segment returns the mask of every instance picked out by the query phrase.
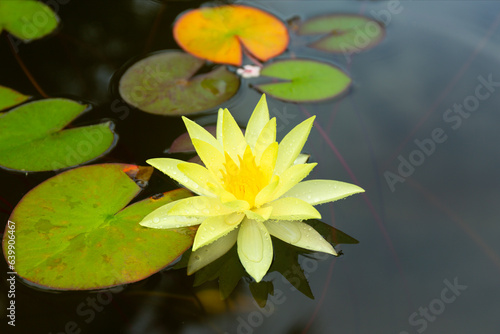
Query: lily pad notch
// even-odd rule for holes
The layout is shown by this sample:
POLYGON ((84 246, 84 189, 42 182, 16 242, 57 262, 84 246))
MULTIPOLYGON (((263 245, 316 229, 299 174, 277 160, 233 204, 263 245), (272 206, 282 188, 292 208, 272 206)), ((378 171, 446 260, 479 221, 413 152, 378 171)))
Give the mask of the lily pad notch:
POLYGON ((198 57, 217 63, 223 63, 238 66, 242 65, 242 53, 244 48, 255 57, 262 61, 266 61, 284 52, 288 46, 289 38, 287 27, 281 20, 269 13, 258 8, 242 5, 224 5, 226 6, 204 7, 188 11, 180 16, 174 24, 173 34, 176 41, 184 50, 198 57))
POLYGON ((51 98, 25 103, 7 112, 0 113, 0 167, 11 170, 25 172, 33 172, 57 170, 75 166, 92 161, 108 153, 115 145, 119 137, 114 131, 114 123, 110 121, 88 126, 63 129, 75 119, 88 110, 89 106, 75 101, 61 98, 51 98))
POLYGON ((261 72, 262 76, 280 80, 278 82, 264 83, 255 85, 256 89, 273 97, 284 101, 300 103, 307 102, 320 102, 325 100, 334 98, 345 93, 350 86, 352 82, 351 78, 344 72, 336 66, 323 62, 306 59, 291 59, 289 60, 280 60, 265 66, 261 72))
MULTIPOLYGON (((124 164, 102 164, 75 168, 61 173, 45 181, 26 194, 17 205, 9 219, 16 225, 16 270, 19 276, 32 283, 46 288, 60 290, 95 290, 129 283, 144 279, 166 267, 192 245, 194 233, 191 229, 164 230, 154 230, 142 227, 138 223, 142 218, 155 209, 168 203, 191 195, 189 191, 180 189, 142 200, 131 205, 126 206, 142 189, 129 175, 141 175, 147 178, 151 168, 124 164)), ((4 255, 8 254, 8 233, 4 233, 3 242, 4 255)))
POLYGON ((365 16, 354 14, 332 14, 314 17, 302 23, 298 30, 298 35, 315 36, 323 36, 307 46, 319 50, 332 53, 342 53, 348 55, 370 49, 380 43, 385 35, 385 28, 383 24, 377 21, 365 16))
POLYGON ((217 66, 208 73, 196 74, 205 64, 204 60, 183 52, 169 50, 153 54, 135 63, 125 71, 119 82, 119 92, 122 98, 129 104, 139 109, 152 114, 167 116, 178 116, 198 113, 215 107, 233 97, 239 89, 240 80, 237 75, 227 70, 226 66, 217 66))

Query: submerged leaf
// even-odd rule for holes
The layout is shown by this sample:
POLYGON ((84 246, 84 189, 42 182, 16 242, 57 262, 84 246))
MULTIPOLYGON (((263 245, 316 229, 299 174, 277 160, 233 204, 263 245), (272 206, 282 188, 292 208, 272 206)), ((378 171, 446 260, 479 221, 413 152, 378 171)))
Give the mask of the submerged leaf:
POLYGON ((299 35, 326 35, 308 46, 327 52, 338 53, 345 53, 349 54, 368 49, 376 45, 383 39, 385 32, 384 28, 380 23, 365 16, 350 14, 332 14, 313 18, 306 21, 301 25, 298 31, 299 35))
POLYGON ((110 151, 116 141, 117 137, 113 130, 113 122, 108 122, 88 126, 61 130, 69 123, 83 113, 88 106, 70 100, 57 98, 37 101, 27 103, 0 115, 0 167, 21 171, 47 171, 60 169, 78 165, 95 159, 110 151))
POLYGON ((234 96, 239 88, 240 82, 238 76, 230 72, 224 67, 217 67, 210 72, 194 76, 204 64, 203 60, 182 52, 170 51, 151 55, 133 64, 120 79, 119 91, 124 100, 131 105, 149 113, 167 116, 172 116, 192 114, 207 110, 218 105, 234 96))
POLYGON ((316 102, 336 97, 346 91, 351 84, 351 80, 344 72, 330 64, 304 59, 288 60, 278 61, 264 67, 261 72, 261 75, 273 78, 282 79, 282 81, 255 85, 257 89, 271 96, 285 101, 296 102, 316 102))
POLYGON ((228 5, 216 7, 205 7, 189 11, 181 16, 175 23, 173 33, 177 42, 185 51, 202 58, 218 63, 225 63, 239 66, 242 62, 242 47, 246 48, 251 54, 262 61, 266 61, 284 52, 289 42, 289 36, 285 25, 278 19, 265 11, 252 7, 241 5, 228 5))
MULTIPOLYGON (((27 281, 52 289, 67 290, 98 289, 137 281, 149 276, 166 266, 186 250, 192 243, 194 233, 190 229, 168 230, 155 230, 142 227, 138 223, 144 216, 157 208, 175 200, 190 196, 189 192, 181 189, 143 200, 125 207, 140 191, 140 186, 127 174, 146 175, 148 167, 120 164, 104 164, 81 167, 64 172, 43 182, 24 196, 13 212, 9 220, 16 224, 16 272, 27 281)), ((3 241, 4 254, 7 254, 8 240, 6 232, 3 241)))

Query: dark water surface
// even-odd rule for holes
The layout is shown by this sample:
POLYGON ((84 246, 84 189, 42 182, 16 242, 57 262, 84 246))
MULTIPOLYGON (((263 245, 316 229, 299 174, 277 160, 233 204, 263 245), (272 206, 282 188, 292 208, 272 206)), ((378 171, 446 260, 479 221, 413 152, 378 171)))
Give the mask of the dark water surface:
MULTIPOLYGON (((316 179, 333 179, 360 184, 367 193, 319 207, 324 220, 360 240, 360 244, 341 247, 345 255, 336 259, 302 262, 316 299, 310 300, 273 272, 266 277, 274 282, 275 294, 263 310, 254 305, 247 284, 241 284, 235 297, 237 306, 218 303, 216 297, 202 307, 191 291, 192 279, 182 270, 161 272, 148 279, 107 293, 53 293, 35 290, 18 282, 16 294, 16 328, 8 327, 8 333, 374 333, 387 334, 500 333, 500 177, 500 130, 500 4, 492 1, 405 1, 390 15, 388 1, 254 1, 254 5, 271 12, 285 20, 297 15, 306 18, 325 13, 361 13, 385 22, 388 34, 381 44, 368 51, 348 57, 311 51, 303 47, 303 40, 294 39, 287 54, 322 59, 344 68, 353 77, 353 89, 343 98, 319 104, 296 105, 268 99, 271 114, 279 119, 279 138, 310 114, 317 114, 317 121, 305 149, 318 164, 310 177, 316 179)), ((93 103, 95 108, 79 120, 77 124, 108 118, 113 119, 120 138, 116 149, 97 162, 123 162, 144 165, 147 158, 164 156, 163 151, 184 129, 180 119, 153 116, 126 106, 115 94, 113 74, 133 58, 158 50, 175 48, 170 27, 179 12, 200 6, 201 2, 107 1, 61 1, 58 11, 62 24, 58 34, 18 47, 18 55, 48 96, 62 96, 93 103)), ((0 84, 31 95, 38 95, 9 48, 4 32, 0 46, 0 84)), ((1 196, 14 206, 25 193, 55 173, 22 174, 0 171, 1 196)), ((260 95, 243 81, 239 94, 225 104, 241 124, 245 124, 260 95)), ((174 188, 174 183, 156 173, 141 198, 174 188)), ((1 202, 0 221, 6 222, 12 208, 1 202)), ((2 323, 4 327, 7 297, 3 291, 0 297, 2 323)), ((214 113, 197 119, 204 124, 215 121, 214 113)))

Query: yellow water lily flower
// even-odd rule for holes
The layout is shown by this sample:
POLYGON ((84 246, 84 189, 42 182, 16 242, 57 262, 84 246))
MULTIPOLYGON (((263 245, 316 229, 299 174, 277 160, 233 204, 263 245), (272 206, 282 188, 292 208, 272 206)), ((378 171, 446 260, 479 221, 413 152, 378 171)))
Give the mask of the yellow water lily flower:
POLYGON ((337 255, 333 247, 317 232, 301 220, 322 218, 320 213, 312 206, 340 199, 365 190, 355 185, 331 180, 316 180, 302 181, 317 163, 306 163, 300 153, 312 128, 314 117, 305 120, 289 132, 278 145, 276 141, 276 118, 270 119, 264 94, 252 114, 244 135, 229 111, 220 109, 218 115, 216 138, 199 125, 184 117, 183 119, 195 149, 205 166, 169 158, 154 158, 147 162, 198 195, 173 202, 157 209, 145 217, 140 224, 145 227, 164 229, 199 225, 188 264, 188 275, 193 273, 223 255, 236 244, 240 261, 248 273, 259 283, 267 272, 273 259, 273 249, 271 235, 293 245, 310 250, 337 255))

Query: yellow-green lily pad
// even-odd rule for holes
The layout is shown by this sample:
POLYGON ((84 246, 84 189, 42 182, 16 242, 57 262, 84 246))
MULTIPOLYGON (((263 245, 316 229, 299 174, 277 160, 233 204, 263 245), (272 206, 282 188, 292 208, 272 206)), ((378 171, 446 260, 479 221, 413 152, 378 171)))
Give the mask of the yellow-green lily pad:
MULTIPOLYGON (((155 209, 172 201, 191 196, 187 190, 180 189, 140 201, 125 207, 140 192, 141 187, 129 176, 141 174, 140 180, 142 184, 149 176, 151 167, 142 167, 124 164, 102 164, 80 167, 64 172, 43 182, 25 195, 15 208, 9 219, 15 227, 15 263, 11 263, 18 275, 30 282, 50 289, 67 290, 80 290, 99 289, 134 282, 150 276, 169 264, 191 246, 195 232, 188 228, 176 230, 162 230, 145 228, 139 225, 142 218, 155 209)), ((3 248, 5 256, 8 261, 9 232, 7 227, 3 240, 3 248)))
POLYGON ((2 111, 22 103, 29 99, 30 97, 22 94, 14 90, 7 87, 1 86, 0 87, 0 111, 2 111))
POLYGON ((89 106, 67 99, 54 98, 56 99, 47 99, 26 103, 0 115, 0 167, 23 172, 56 170, 78 165, 91 161, 110 151, 116 142, 117 136, 113 130, 113 122, 106 122, 94 125, 62 130, 68 124, 84 112, 89 106))
POLYGON ((35 0, 0 0, 0 32, 4 29, 16 37, 24 41, 28 41, 41 38, 51 33, 57 27, 59 20, 56 14, 52 11, 50 7, 39 1, 35 0))

